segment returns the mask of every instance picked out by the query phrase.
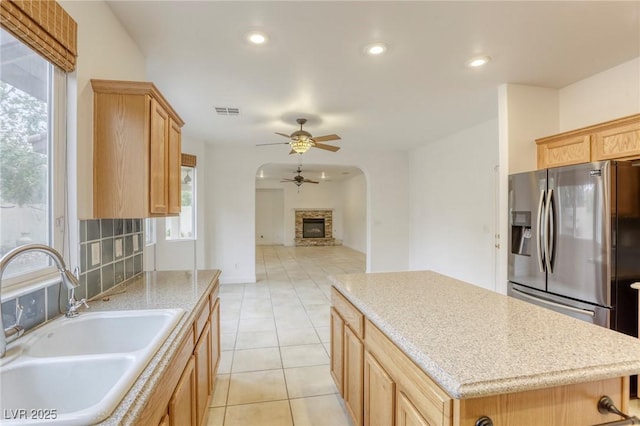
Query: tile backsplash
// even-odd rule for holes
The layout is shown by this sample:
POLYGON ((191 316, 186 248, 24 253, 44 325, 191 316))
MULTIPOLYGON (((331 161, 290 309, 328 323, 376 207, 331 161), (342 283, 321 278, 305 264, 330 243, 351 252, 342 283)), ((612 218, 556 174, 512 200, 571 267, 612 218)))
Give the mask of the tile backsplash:
MULTIPOLYGON (((142 219, 97 219, 79 221, 80 241, 80 274, 79 279, 80 285, 75 291, 76 299, 91 298, 143 272, 143 254, 144 240, 142 219)), ((24 308, 21 323, 25 330, 29 330, 59 315, 66 309, 67 290, 57 283, 46 288, 42 288, 2 303, 2 317, 4 326, 9 327, 15 323, 17 302, 24 308)))
POLYGON ((91 298, 105 291, 118 284, 139 274, 143 271, 143 255, 144 239, 141 219, 97 219, 80 221, 80 287, 76 290, 77 298, 85 297, 91 298))

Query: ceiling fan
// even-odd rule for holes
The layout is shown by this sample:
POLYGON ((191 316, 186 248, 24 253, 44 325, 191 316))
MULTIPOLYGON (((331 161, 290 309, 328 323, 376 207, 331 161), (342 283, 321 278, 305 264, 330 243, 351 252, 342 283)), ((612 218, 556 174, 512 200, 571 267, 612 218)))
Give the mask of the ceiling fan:
POLYGON ((308 183, 317 184, 320 182, 307 179, 305 179, 301 174, 301 168, 299 165, 297 171, 297 176, 296 176, 292 179, 284 178, 280 181, 281 183, 285 182, 289 182, 296 183, 294 184, 299 187, 304 183, 308 183))
POLYGON ((314 137, 308 132, 303 130, 302 127, 308 120, 303 118, 299 118, 295 121, 300 125, 300 130, 298 130, 289 135, 283 133, 275 132, 277 134, 290 139, 290 141, 277 143, 258 144, 257 146, 272 145, 285 144, 289 144, 292 149, 290 153, 291 154, 297 153, 302 154, 309 150, 312 147, 334 152, 338 151, 340 147, 324 144, 319 142, 338 140, 342 139, 338 135, 334 134, 316 137, 314 137))

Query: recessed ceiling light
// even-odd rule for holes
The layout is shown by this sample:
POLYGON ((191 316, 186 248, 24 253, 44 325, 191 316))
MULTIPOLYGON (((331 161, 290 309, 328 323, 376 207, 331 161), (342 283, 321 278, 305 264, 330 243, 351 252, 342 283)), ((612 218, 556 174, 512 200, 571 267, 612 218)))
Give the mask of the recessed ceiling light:
POLYGON ((485 65, 492 59, 488 56, 477 56, 472 58, 466 63, 467 67, 474 68, 480 67, 485 65))
POLYGON ((365 53, 374 56, 380 55, 386 52, 387 48, 387 46, 383 43, 372 43, 374 44, 367 45, 365 48, 365 53))
POLYGON ((254 31, 249 33, 248 33, 246 37, 248 41, 252 43, 253 44, 259 45, 264 44, 266 43, 268 39, 266 35, 265 34, 261 32, 254 31))

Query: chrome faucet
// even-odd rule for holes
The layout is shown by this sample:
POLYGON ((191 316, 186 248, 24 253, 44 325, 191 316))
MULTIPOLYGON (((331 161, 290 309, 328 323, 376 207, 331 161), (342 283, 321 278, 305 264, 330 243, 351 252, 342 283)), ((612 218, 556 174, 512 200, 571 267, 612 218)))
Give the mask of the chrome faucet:
MULTIPOLYGON (((38 244, 29 244, 17 247, 6 253, 0 260, 0 294, 1 292, 2 274, 10 262, 19 255, 28 252, 40 252, 49 255, 54 261, 60 273, 62 282, 66 287, 70 293, 69 300, 68 311, 64 316, 71 317, 78 315, 77 308, 83 304, 88 307, 85 299, 78 301, 75 298, 75 287, 80 286, 77 278, 68 270, 62 257, 59 252, 49 246, 38 244)), ((2 318, 1 302, 0 304, 0 336, 0 358, 4 357, 7 344, 21 336, 24 332, 24 328, 19 325, 20 319, 22 312, 22 306, 16 305, 16 323, 12 326, 5 329, 2 318)))

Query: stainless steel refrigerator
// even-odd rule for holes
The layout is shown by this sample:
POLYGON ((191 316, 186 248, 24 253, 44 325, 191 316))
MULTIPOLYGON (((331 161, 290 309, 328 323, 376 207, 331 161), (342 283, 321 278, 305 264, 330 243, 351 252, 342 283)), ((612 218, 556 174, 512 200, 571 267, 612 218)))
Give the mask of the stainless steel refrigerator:
POLYGON ((511 175, 509 179, 509 231, 508 294, 568 315, 638 337, 638 292, 630 288, 630 284, 640 280, 640 168, 627 161, 604 161, 511 175))

